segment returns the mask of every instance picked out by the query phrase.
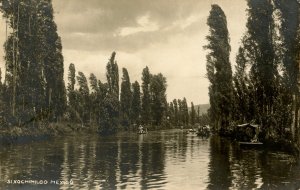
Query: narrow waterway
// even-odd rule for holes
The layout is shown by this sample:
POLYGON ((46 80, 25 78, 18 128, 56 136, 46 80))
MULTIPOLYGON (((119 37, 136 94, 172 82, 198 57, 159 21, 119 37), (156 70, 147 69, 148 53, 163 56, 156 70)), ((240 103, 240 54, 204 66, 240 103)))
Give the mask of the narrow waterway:
POLYGON ((171 189, 190 190, 199 189, 300 189, 300 166, 291 155, 281 152, 262 150, 242 150, 236 143, 214 136, 207 138, 202 138, 195 135, 185 133, 180 130, 150 132, 142 135, 132 133, 125 133, 114 136, 106 137, 81 135, 53 139, 48 141, 38 142, 21 145, 2 146, 0 152, 0 189, 171 189))

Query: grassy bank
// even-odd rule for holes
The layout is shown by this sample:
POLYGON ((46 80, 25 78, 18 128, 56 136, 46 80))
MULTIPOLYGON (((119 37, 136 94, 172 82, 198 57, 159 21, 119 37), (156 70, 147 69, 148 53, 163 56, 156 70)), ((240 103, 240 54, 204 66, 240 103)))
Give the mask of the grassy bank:
POLYGON ((60 123, 47 123, 49 124, 41 123, 37 124, 34 126, 16 126, 12 127, 0 128, 0 144, 4 145, 18 143, 25 143, 35 141, 46 140, 52 137, 58 136, 75 135, 73 134, 84 133, 96 133, 98 129, 94 126, 83 126, 80 124, 76 124, 68 122, 62 122, 60 123))

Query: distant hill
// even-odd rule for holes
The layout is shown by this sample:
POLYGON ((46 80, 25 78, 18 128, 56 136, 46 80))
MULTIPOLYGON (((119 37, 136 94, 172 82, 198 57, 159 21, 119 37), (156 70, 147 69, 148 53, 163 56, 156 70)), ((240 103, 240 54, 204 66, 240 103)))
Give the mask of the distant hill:
MULTIPOLYGON (((200 115, 205 114, 203 113, 207 113, 207 111, 210 107, 210 104, 199 104, 201 105, 196 105, 194 106, 197 114, 198 107, 200 110, 200 115)), ((189 111, 191 111, 191 107, 189 107, 189 111)))

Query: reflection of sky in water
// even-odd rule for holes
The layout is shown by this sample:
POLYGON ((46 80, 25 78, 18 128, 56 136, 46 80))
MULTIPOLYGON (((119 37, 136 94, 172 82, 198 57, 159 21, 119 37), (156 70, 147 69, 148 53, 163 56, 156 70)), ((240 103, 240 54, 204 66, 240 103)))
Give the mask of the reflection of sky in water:
POLYGON ((168 144, 165 146, 167 147, 166 154, 169 155, 166 159, 166 166, 167 180, 166 189, 206 189, 208 181, 208 167, 209 159, 208 140, 200 138, 192 134, 180 138, 180 134, 176 134, 178 135, 168 144), (180 150, 182 141, 185 141, 186 147, 183 148, 186 149, 186 154, 181 154, 180 150))
POLYGON ((0 189, 12 188, 16 189, 21 188, 40 189, 50 188, 58 189, 144 189, 252 189, 265 188, 286 189, 296 189, 300 187, 300 166, 293 163, 293 157, 283 153, 271 151, 242 150, 234 143, 215 137, 208 139, 203 139, 193 134, 187 134, 179 130, 151 132, 145 135, 130 134, 126 133, 110 137, 88 136, 58 138, 53 140, 22 145, 15 145, 4 147, 0 151, 0 189), (50 184, 41 186, 23 185, 9 185, 4 182, 9 179, 35 179, 68 181, 72 179, 74 184, 68 185, 58 185, 50 184))

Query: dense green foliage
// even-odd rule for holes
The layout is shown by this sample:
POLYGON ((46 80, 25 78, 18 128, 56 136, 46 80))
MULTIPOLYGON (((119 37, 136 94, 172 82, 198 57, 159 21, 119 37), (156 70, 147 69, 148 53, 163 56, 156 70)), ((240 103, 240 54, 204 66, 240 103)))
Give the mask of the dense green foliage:
POLYGON ((87 78, 85 77, 84 73, 80 72, 78 72, 77 80, 78 82, 79 88, 77 92, 76 104, 78 104, 78 112, 82 121, 82 122, 87 123, 89 120, 89 111, 90 107, 89 100, 90 102, 89 95, 90 91, 89 90, 87 78))
POLYGON ((231 65, 229 59, 230 50, 229 39, 226 17, 222 9, 217 5, 213 5, 208 18, 207 23, 209 27, 209 35, 206 37, 209 43, 204 47, 209 51, 207 57, 207 75, 210 82, 209 90, 209 94, 211 107, 209 111, 210 116, 213 124, 214 129, 218 130, 222 128, 223 130, 229 125, 232 115, 232 103, 233 95, 232 78, 232 74, 231 65))
POLYGON ((150 88, 151 106, 151 117, 154 125, 161 125, 164 118, 162 118, 166 115, 165 113, 167 110, 166 89, 167 87, 166 81, 166 78, 160 73, 157 75, 152 75, 150 84, 150 88))
POLYGON ((123 74, 121 86, 120 102, 120 106, 121 110, 120 109, 121 117, 121 124, 126 128, 128 128, 131 123, 130 118, 131 106, 131 102, 132 96, 130 79, 126 68, 123 68, 123 74))
POLYGON ((132 93, 131 106, 130 119, 134 126, 140 124, 141 114, 141 97, 140 86, 138 82, 136 80, 132 85, 133 92, 132 93))
POLYGON ((8 24, 12 31, 8 36, 4 45, 6 65, 5 82, 3 86, 4 94, 3 99, 6 104, 6 108, 5 112, 11 125, 20 124, 42 119, 46 119, 50 121, 57 121, 64 115, 66 108, 66 92, 63 77, 64 70, 61 41, 57 33, 57 28, 53 18, 53 10, 51 1, 38 1, 34 0, 22 1, 2 0, 1 11, 8 24))
POLYGON ((236 57, 235 72, 232 78, 228 60, 230 47, 228 43, 228 32, 226 28, 226 19, 224 14, 217 5, 212 5, 212 9, 207 23, 210 28, 210 35, 207 37, 209 44, 206 48, 210 50, 207 56, 207 75, 210 82, 209 92, 211 105, 210 114, 210 122, 214 126, 221 132, 229 132, 231 127, 238 123, 251 123, 259 124, 263 132, 261 138, 266 140, 291 139, 292 134, 297 141, 299 124, 299 31, 299 10, 300 6, 298 1, 294 0, 287 2, 283 0, 248 0, 246 31, 242 39, 236 57), (226 125, 217 123, 218 120, 225 121, 226 125), (220 110, 224 111, 224 107, 226 109, 225 113, 220 113, 220 110), (227 97, 225 89, 227 89, 227 97))
POLYGON ((282 47, 280 53, 283 66, 282 86, 281 91, 280 101, 282 105, 282 110, 284 114, 280 117, 283 122, 280 127, 282 128, 286 127, 282 125, 290 125, 291 121, 292 130, 293 134, 297 133, 299 126, 299 86, 298 88, 299 82, 299 25, 299 7, 300 9, 299 1, 295 0, 292 0, 287 3, 282 0, 276 0, 274 2, 276 10, 280 13, 279 18, 281 21, 281 26, 279 29, 281 36, 282 47))
POLYGON ((194 125, 196 121, 196 113, 195 108, 193 102, 191 102, 191 106, 190 121, 191 125, 194 125))
POLYGON ((150 124, 151 120, 151 105, 150 100, 151 102, 150 95, 150 87, 151 75, 148 67, 147 67, 143 69, 142 76, 142 111, 141 113, 143 124, 150 124))
POLYGON ((102 115, 100 121, 101 133, 104 134, 111 134, 116 132, 119 124, 120 109, 119 96, 119 74, 117 62, 115 60, 116 53, 114 52, 113 52, 109 61, 107 64, 106 69, 106 74, 108 91, 105 96, 103 102, 102 107, 103 110, 102 115))
POLYGON ((106 83, 102 83, 92 72, 88 77, 81 71, 77 72, 74 63, 69 64, 68 83, 66 89, 63 77, 64 69, 61 40, 57 33, 56 25, 54 21, 51 1, 47 0, 40 1, 36 0, 1 0, 1 10, 11 30, 4 45, 6 68, 4 84, 2 84, 0 75, 0 118, 1 126, 13 127, 30 124, 34 126, 38 122, 54 122, 63 121, 79 123, 81 127, 93 126, 102 134, 113 134, 119 129, 127 129, 141 123, 146 124, 161 125, 165 120, 167 107, 166 94, 167 82, 165 77, 161 74, 151 75, 148 66, 142 71, 142 95, 138 81, 131 85, 128 70, 124 67, 120 90, 119 83, 119 71, 115 52, 113 52, 106 66, 106 83))
POLYGON ((143 94, 141 95, 139 82, 131 84, 127 69, 123 67, 123 75, 121 85, 121 93, 119 89, 119 74, 118 65, 115 59, 117 53, 113 52, 106 67, 106 75, 107 83, 102 83, 92 72, 88 79, 83 72, 76 73, 75 65, 71 63, 69 66, 68 77, 68 84, 66 89, 63 78, 63 60, 61 43, 53 18, 53 12, 51 1, 38 1, 34 0, 22 1, 15 1, 3 0, 1 10, 4 14, 12 31, 9 35, 4 46, 5 50, 6 71, 5 76, 5 83, 0 85, 0 101, 1 105, 0 116, 1 121, 6 126, 14 126, 25 125, 34 121, 39 121, 55 122, 63 120, 76 123, 80 123, 82 127, 89 126, 96 126, 101 134, 111 134, 116 132, 119 127, 129 129, 131 125, 141 124, 139 123, 161 125, 166 115, 166 78, 161 74, 151 76, 148 66, 143 70, 142 85, 143 94))
POLYGON ((71 120, 74 120, 76 117, 76 112, 75 114, 76 106, 76 93, 75 93, 76 73, 75 66, 72 62, 69 67, 68 78, 69 83, 68 83, 67 87, 67 91, 69 103, 69 107, 68 105, 69 110, 70 116, 69 116, 71 120))
POLYGON ((246 45, 246 50, 252 55, 249 58, 250 66, 250 70, 249 75, 254 86, 254 99, 256 107, 254 114, 256 122, 261 122, 264 127, 269 127, 270 123, 266 120, 273 119, 272 116, 275 110, 275 101, 278 95, 278 77, 277 62, 275 52, 274 25, 274 21, 272 17, 272 7, 271 2, 267 0, 260 1, 252 0, 248 2, 249 10, 248 8, 247 34, 248 34, 245 41, 246 45))
POLYGON ((96 78, 97 74, 92 73, 87 77, 82 71, 76 72, 74 63, 69 65, 67 88, 64 81, 64 64, 61 42, 54 19, 51 0, 0 0, 2 5, 0 9, 9 29, 4 46, 5 54, 5 69, 3 84, 0 70, 0 124, 5 127, 31 125, 42 123, 65 121, 79 123, 82 127, 93 126, 102 134, 113 134, 119 129, 129 129, 140 124, 161 127, 206 125, 209 119, 213 128, 220 132, 230 131, 230 127, 238 123, 252 122, 260 125, 264 134, 264 138, 284 138, 292 136, 296 138, 299 131, 300 118, 299 111, 300 100, 299 91, 299 12, 300 6, 298 0, 291 0, 287 3, 283 0, 248 0, 246 31, 243 35, 236 57, 234 74, 232 72, 230 60, 230 41, 225 12, 217 5, 212 5, 207 21, 209 32, 207 38, 208 44, 204 47, 207 51, 207 77, 210 83, 209 87, 210 109, 208 114, 200 115, 199 106, 197 112, 192 102, 189 110, 186 98, 175 99, 171 102, 167 103, 167 80, 161 73, 152 74, 147 66, 141 71, 141 84, 136 81, 132 84, 127 69, 123 67, 121 82, 115 52, 113 52, 106 66, 106 81, 102 82, 96 78))
POLYGON ((242 44, 236 59, 236 72, 234 77, 235 95, 235 104, 236 108, 235 116, 235 120, 241 122, 254 122, 260 124, 264 133, 264 138, 270 139, 286 137, 290 125, 292 130, 297 128, 298 118, 298 88, 297 81, 299 80, 298 73, 299 72, 297 59, 298 55, 296 48, 298 44, 297 40, 299 20, 298 21, 299 4, 295 0, 285 4, 280 0, 268 1, 248 0, 248 12, 247 31, 242 40, 242 44))
POLYGON ((196 112, 195 106, 192 101, 191 103, 191 107, 189 108, 185 97, 182 99, 175 99, 171 102, 166 105, 168 105, 167 114, 167 119, 171 126, 175 126, 192 127, 192 128, 201 125, 207 125, 209 124, 209 120, 207 112, 200 115, 200 106, 198 106, 198 110, 196 112))

